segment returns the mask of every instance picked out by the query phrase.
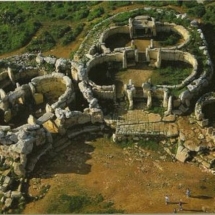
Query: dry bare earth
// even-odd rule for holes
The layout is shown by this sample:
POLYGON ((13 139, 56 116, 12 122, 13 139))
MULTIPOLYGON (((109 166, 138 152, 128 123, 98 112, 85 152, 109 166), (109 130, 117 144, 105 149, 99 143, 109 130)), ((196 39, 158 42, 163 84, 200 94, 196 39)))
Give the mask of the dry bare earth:
MULTIPOLYGON (((41 178, 40 186, 50 184, 51 188, 43 199, 29 203, 24 211, 25 214, 42 213, 48 213, 52 204, 58 202, 60 194, 75 195, 87 195, 93 197, 100 194, 108 201, 114 202, 114 208, 123 210, 126 213, 172 213, 174 208, 178 209, 178 201, 182 199, 184 211, 179 213, 201 213, 205 208, 209 212, 215 212, 215 188, 214 190, 215 177, 211 174, 191 163, 185 164, 173 161, 166 155, 161 154, 158 152, 146 150, 135 144, 129 148, 122 149, 120 146, 105 138, 98 138, 93 141, 75 141, 71 146, 61 153, 53 160, 43 159, 38 165, 39 167, 32 177, 41 178), (186 198, 185 193, 187 186, 192 190, 192 198, 186 198), (170 198, 171 204, 165 206, 164 197, 167 194, 170 198)), ((32 185, 29 189, 30 194, 36 195, 38 187, 32 185)))

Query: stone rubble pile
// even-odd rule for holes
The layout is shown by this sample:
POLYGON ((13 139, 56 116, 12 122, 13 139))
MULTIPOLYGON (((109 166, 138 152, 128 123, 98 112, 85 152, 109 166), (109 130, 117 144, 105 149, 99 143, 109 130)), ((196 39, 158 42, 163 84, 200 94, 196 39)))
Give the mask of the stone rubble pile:
POLYGON ((46 130, 38 125, 32 125, 26 124, 22 126, 15 129, 11 129, 10 126, 0 126, 0 170, 1 174, 0 179, 0 193, 2 197, 0 202, 3 204, 3 208, 5 210, 11 207, 14 200, 17 199, 21 200, 24 198, 22 192, 22 182, 28 173, 26 170, 29 160, 30 155, 35 153, 39 148, 44 148, 48 145, 51 145, 53 141, 51 134, 46 131, 46 130), (11 186, 15 181, 18 186, 11 186))

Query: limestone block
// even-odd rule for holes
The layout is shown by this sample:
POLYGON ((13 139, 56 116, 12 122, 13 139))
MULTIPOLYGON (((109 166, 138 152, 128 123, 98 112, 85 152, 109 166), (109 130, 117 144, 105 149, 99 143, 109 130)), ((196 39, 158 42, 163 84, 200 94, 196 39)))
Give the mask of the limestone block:
POLYGON ((176 116, 171 114, 172 115, 164 116, 162 119, 162 121, 165 122, 175 122, 176 118, 176 116))
POLYGON ((19 191, 12 191, 11 194, 11 198, 14 199, 20 198, 22 195, 23 194, 19 191))
POLYGON ((16 134, 14 133, 12 133, 9 137, 10 140, 15 143, 18 141, 18 138, 16 134))
POLYGON ((8 76, 13 84, 15 84, 15 77, 11 68, 9 66, 7 72, 8 70, 8 76))
POLYGON ((21 140, 27 138, 28 135, 25 129, 20 129, 18 133, 18 139, 21 140))
POLYGON ((91 108, 96 108, 98 105, 98 100, 96 98, 92 98, 90 101, 89 106, 91 108))
POLYGON ((47 103, 45 109, 47 113, 53 113, 54 111, 54 109, 52 108, 53 107, 48 104, 47 103))
POLYGON ((28 137, 25 139, 20 140, 15 144, 11 145, 11 148, 14 152, 27 154, 31 153, 32 149, 33 149, 33 145, 34 139, 33 137, 28 137))
POLYGON ((43 122, 43 126, 48 132, 53 133, 58 133, 59 132, 59 128, 55 122, 51 120, 46 121, 44 124, 43 122))
POLYGON ((165 125, 166 135, 168 137, 177 137, 179 134, 178 128, 177 124, 173 123, 168 123, 170 124, 165 125))
POLYGON ((36 61, 40 66, 44 61, 44 57, 42 57, 41 53, 38 53, 37 58, 36 56, 36 61))
POLYGON ((182 162, 184 162, 190 157, 189 152, 189 150, 183 146, 181 145, 179 145, 176 153, 176 159, 182 162))
POLYGON ((58 98, 58 102, 62 103, 67 101, 67 96, 68 95, 64 94, 62 95, 58 98))
POLYGON ((63 79, 67 88, 68 86, 70 88, 72 86, 72 82, 70 78, 66 76, 64 76, 63 79))
POLYGON ((6 97, 6 94, 4 90, 2 89, 0 89, 0 98, 1 100, 6 97))
POLYGON ((201 127, 205 127, 209 125, 209 120, 208 119, 204 119, 201 121, 197 121, 197 122, 201 127))
POLYGON ((2 101, 0 98, 0 109, 4 111, 7 111, 9 108, 9 103, 7 99, 7 97, 4 97, 2 101))
POLYGON ((11 184, 12 180, 9 176, 5 176, 3 183, 4 184, 7 186, 9 186, 11 184))
POLYGON ((5 203, 4 204, 5 208, 10 208, 12 205, 13 199, 11 198, 6 198, 5 203))
POLYGON ((27 162, 27 155, 25 154, 21 154, 19 155, 20 161, 20 163, 24 166, 26 166, 27 162))
POLYGON ((93 123, 100 122, 98 123, 103 123, 103 113, 100 109, 92 108, 94 109, 90 109, 91 115, 91 122, 93 123))
POLYGON ((90 122, 91 118, 90 120, 90 115, 84 114, 83 114, 79 116, 78 119, 78 124, 84 124, 88 122, 90 122))
POLYGON ((1 126, 0 124, 0 130, 3 131, 10 131, 11 129, 11 127, 9 126, 1 126))
POLYGON ((31 83, 31 82, 27 84, 29 85, 32 95, 33 94, 36 92, 35 86, 31 83))
POLYGON ((21 98, 18 98, 17 103, 19 104, 23 104, 21 105, 25 104, 25 100, 24 97, 19 97, 21 98))
POLYGON ((202 163, 201 164, 208 169, 212 168, 211 167, 211 164, 206 161, 202 161, 202 163))
POLYGON ((44 102, 44 98, 42 93, 37 93, 33 94, 34 101, 36 105, 42 104, 44 102))
POLYGON ((34 116, 33 115, 29 115, 28 119, 27 120, 28 124, 32 125, 36 124, 36 120, 34 116))
POLYGON ((56 61, 56 58, 54 57, 44 57, 44 60, 46 63, 54 65, 56 61))
POLYGON ((214 130, 213 131, 213 127, 209 127, 205 129, 207 129, 207 135, 212 135, 214 130))
POLYGON ((11 109, 8 109, 8 110, 4 112, 4 120, 7 124, 12 118, 12 116, 11 109))
POLYGON ((40 125, 36 124, 30 125, 31 124, 26 124, 25 123, 24 128, 26 131, 26 132, 30 131, 33 136, 32 131, 36 131, 36 130, 40 129, 40 125))
POLYGON ((198 152, 200 149, 200 147, 198 143, 193 140, 187 140, 184 142, 184 146, 190 151, 193 151, 198 152))
POLYGON ((161 116, 158 114, 153 113, 149 113, 148 116, 148 121, 151 122, 161 122, 161 116))
POLYGON ((14 173, 19 176, 25 176, 26 172, 24 166, 22 164, 14 162, 13 165, 14 173))

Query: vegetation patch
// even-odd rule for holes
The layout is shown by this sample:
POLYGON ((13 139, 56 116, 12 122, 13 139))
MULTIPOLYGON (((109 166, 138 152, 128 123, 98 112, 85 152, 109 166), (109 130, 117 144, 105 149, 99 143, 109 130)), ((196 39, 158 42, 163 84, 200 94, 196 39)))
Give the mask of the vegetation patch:
POLYGON ((177 44, 181 38, 182 37, 178 34, 172 31, 171 32, 170 34, 164 32, 160 33, 157 39, 162 46, 171 46, 177 44))
POLYGON ((153 84, 156 85, 175 85, 179 84, 187 77, 191 74, 192 70, 191 65, 183 62, 177 61, 170 62, 162 61, 162 63, 161 68, 156 69, 153 71, 151 79, 153 84))
POLYGON ((92 213, 96 214, 119 213, 123 213, 123 211, 122 210, 118 210, 113 207, 115 203, 105 201, 104 197, 100 194, 99 194, 94 197, 93 197, 86 195, 71 195, 63 194, 59 196, 59 197, 53 204, 48 207, 47 213, 56 213, 54 214, 61 213, 88 213, 92 214, 92 213))

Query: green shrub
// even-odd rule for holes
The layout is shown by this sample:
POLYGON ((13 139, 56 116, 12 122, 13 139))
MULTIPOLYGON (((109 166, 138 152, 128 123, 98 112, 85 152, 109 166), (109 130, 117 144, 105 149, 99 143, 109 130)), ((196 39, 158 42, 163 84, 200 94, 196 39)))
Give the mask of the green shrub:
POLYGON ((162 41, 160 41, 160 44, 163 46, 167 46, 176 45, 181 37, 181 36, 175 33, 171 32, 171 36, 170 34, 167 38, 166 36, 166 40, 162 41))
POLYGON ((67 25, 66 26, 60 25, 56 25, 52 26, 49 32, 50 32, 50 33, 56 40, 61 38, 62 37, 68 32, 71 30, 71 27, 67 25))
POLYGON ((89 15, 89 9, 83 9, 78 11, 77 11, 73 14, 72 19, 76 21, 78 21, 85 18, 89 15))
POLYGON ((121 210, 117 210, 113 207, 115 203, 105 201, 103 196, 100 194, 96 195, 95 197, 91 197, 85 194, 83 195, 73 195, 61 194, 58 199, 50 205, 47 211, 47 213, 86 213, 84 214, 91 213, 97 214, 110 213, 123 213, 123 211, 121 210))
POLYGON ((205 11, 205 6, 203 4, 199 4, 196 6, 188 9, 188 11, 187 11, 189 15, 200 18, 205 14, 206 10, 205 11))
POLYGON ((209 23, 213 25, 214 27, 215 19, 215 6, 213 5, 209 6, 207 6, 206 9, 204 16, 202 17, 204 22, 207 23, 209 23))
POLYGON ((61 40, 61 45, 65 46, 66 45, 70 43, 75 40, 77 36, 81 33, 84 27, 84 24, 82 24, 78 25, 75 29, 73 29, 65 34, 63 38, 61 40))
POLYGON ((32 40, 28 46, 27 45, 27 50, 30 51, 39 51, 37 50, 43 51, 41 52, 47 51, 54 47, 56 44, 56 42, 52 36, 48 31, 43 32, 38 38, 32 40))
POLYGON ((93 20, 96 18, 97 18, 101 17, 104 13, 105 12, 103 7, 99 7, 95 9, 90 12, 88 16, 88 21, 92 21, 93 20))

